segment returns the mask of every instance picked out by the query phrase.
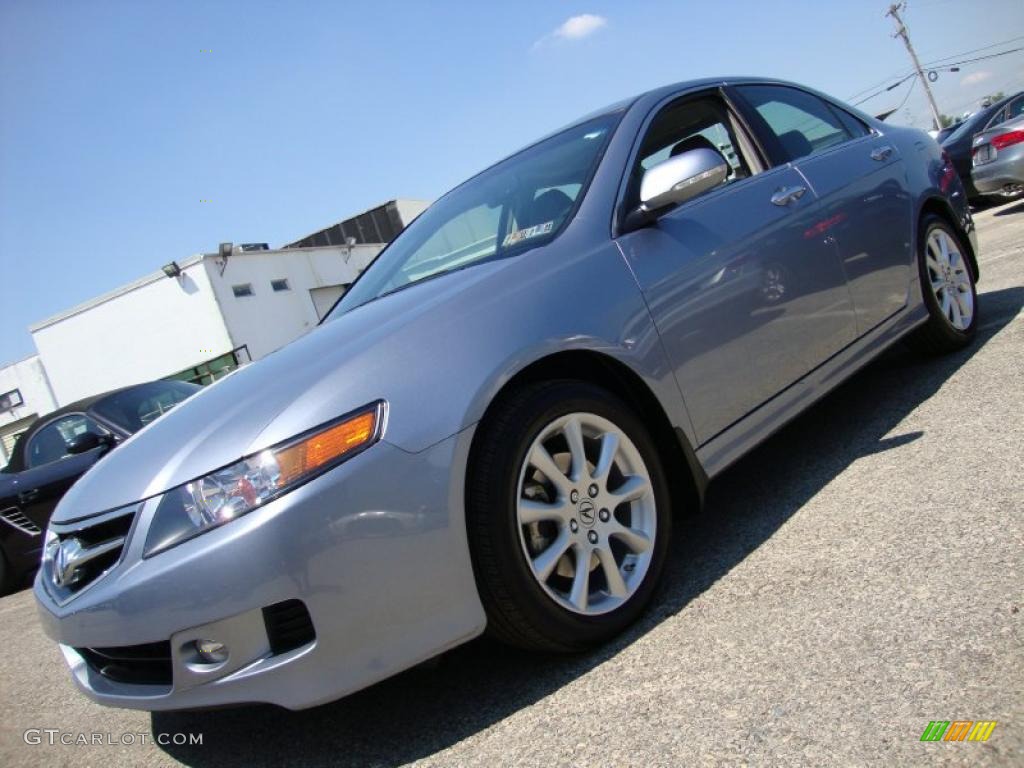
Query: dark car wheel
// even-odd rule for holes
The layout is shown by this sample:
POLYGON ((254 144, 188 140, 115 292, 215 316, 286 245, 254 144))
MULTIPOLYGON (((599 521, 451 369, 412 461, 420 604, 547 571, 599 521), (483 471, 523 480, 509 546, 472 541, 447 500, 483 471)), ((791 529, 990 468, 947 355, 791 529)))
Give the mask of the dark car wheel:
POLYGON ((476 576, 487 614, 489 632, 500 640, 523 647, 551 651, 579 651, 603 642, 636 620, 651 597, 664 566, 671 525, 668 488, 661 463, 648 432, 627 405, 603 389, 576 381, 555 381, 528 386, 501 400, 479 429, 467 486, 467 525, 476 576))
POLYGON ((14 589, 14 579, 11 570, 4 553, 0 550, 0 596, 8 594, 14 589))
POLYGON ((954 351, 968 345, 975 334, 978 320, 978 305, 974 278, 966 255, 967 251, 960 237, 947 221, 935 215, 929 215, 922 220, 918 264, 923 298, 929 314, 929 320, 908 339, 914 347, 923 352, 937 354, 954 351))

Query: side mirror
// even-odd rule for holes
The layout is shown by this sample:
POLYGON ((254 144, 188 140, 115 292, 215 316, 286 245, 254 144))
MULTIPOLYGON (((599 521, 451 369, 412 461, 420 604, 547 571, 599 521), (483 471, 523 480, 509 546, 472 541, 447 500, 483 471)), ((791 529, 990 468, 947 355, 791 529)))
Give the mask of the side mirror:
POLYGON ((95 449, 100 447, 109 448, 113 446, 114 442, 113 436, 108 434, 101 435, 95 432, 87 431, 73 437, 68 444, 67 449, 68 453, 74 455, 81 454, 95 449))
POLYGON ((720 153, 708 148, 696 148, 661 162, 644 172, 640 188, 640 206, 627 216, 626 228, 630 230, 644 226, 654 220, 659 212, 670 206, 692 199, 724 182, 729 173, 729 165, 720 153))

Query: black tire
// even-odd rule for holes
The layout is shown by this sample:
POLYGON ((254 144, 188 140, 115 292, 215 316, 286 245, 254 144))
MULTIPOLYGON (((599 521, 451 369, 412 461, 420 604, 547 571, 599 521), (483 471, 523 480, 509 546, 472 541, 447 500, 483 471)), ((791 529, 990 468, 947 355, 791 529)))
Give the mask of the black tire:
POLYGON ((910 346, 922 354, 937 355, 956 351, 970 344, 976 334, 979 312, 974 275, 966 256, 969 252, 961 234, 944 219, 934 214, 928 214, 921 221, 917 260, 923 300, 927 308, 929 316, 927 322, 916 330, 907 340, 910 346), (931 280, 926 262, 926 251, 929 238, 937 230, 941 230, 956 242, 964 259, 973 305, 973 314, 969 325, 963 330, 956 329, 944 314, 931 286, 931 280))
POLYGON ((671 533, 670 494, 660 459, 647 430, 628 406, 605 390, 587 383, 569 380, 558 380, 525 386, 502 398, 479 428, 467 480, 467 529, 476 579, 488 618, 488 632, 497 639, 515 646, 551 652, 578 652, 598 645, 624 630, 640 616, 653 595, 663 569, 671 533), (534 439, 548 425, 560 417, 575 412, 591 413, 614 423, 635 445, 645 465, 654 497, 656 526, 651 560, 646 574, 625 603, 601 615, 585 615, 568 610, 548 595, 534 577, 521 544, 516 511, 521 466, 534 439))
POLYGON ((6 595, 14 590, 14 578, 6 558, 2 550, 0 550, 0 596, 6 595))

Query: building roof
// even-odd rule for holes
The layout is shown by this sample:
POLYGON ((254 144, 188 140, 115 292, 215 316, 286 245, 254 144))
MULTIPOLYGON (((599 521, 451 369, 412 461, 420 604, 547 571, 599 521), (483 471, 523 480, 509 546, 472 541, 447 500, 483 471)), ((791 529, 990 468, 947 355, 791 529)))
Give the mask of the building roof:
MULTIPOLYGON (((118 297, 162 279, 167 279, 167 275, 161 270, 149 274, 130 283, 126 284, 67 309, 29 326, 28 330, 31 334, 118 297)), ((197 254, 178 262, 182 269, 198 263, 204 258, 204 254, 197 254)))
POLYGON ((282 249, 349 244, 348 239, 353 238, 355 244, 387 244, 410 222, 404 219, 404 209, 413 208, 420 210, 428 205, 425 201, 405 199, 394 199, 373 207, 365 211, 318 230, 281 247, 282 249))

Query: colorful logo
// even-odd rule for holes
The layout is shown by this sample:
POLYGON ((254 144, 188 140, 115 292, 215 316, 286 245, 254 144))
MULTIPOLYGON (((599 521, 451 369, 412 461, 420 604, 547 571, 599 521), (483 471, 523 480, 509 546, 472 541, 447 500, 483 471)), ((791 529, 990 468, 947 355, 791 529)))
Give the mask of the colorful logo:
POLYGON ((921 736, 919 741, 987 741, 998 721, 930 721, 921 736))

